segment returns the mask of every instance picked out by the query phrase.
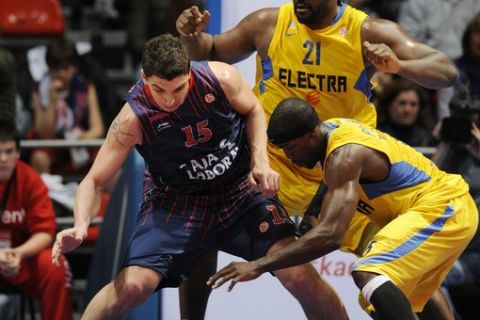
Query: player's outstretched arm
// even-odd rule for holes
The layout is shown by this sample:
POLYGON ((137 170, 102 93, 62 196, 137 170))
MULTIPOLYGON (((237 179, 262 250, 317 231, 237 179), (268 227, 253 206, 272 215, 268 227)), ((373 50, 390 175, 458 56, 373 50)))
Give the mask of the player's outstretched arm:
POLYGON ((136 117, 127 103, 113 121, 109 130, 106 138, 92 166, 87 174, 80 184, 75 198, 74 213, 74 226, 58 233, 52 249, 52 263, 58 264, 60 256, 64 253, 72 250, 79 246, 87 235, 87 230, 91 220, 96 214, 100 206, 102 191, 122 165, 135 144, 141 143, 141 135, 140 126, 136 117))

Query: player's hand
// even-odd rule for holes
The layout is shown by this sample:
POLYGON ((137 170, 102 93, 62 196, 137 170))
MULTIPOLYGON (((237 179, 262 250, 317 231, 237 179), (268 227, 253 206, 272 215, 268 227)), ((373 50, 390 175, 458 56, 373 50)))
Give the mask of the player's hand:
POLYGON ((305 215, 303 216, 298 228, 302 235, 303 235, 309 231, 318 224, 317 220, 314 216, 310 215, 305 215))
POLYGON ((366 57, 370 60, 377 70, 389 73, 398 73, 400 69, 400 61, 396 55, 390 47, 382 43, 378 44, 372 44, 367 41, 363 43, 364 50, 366 57))
POLYGON ((192 37, 197 35, 204 30, 210 19, 210 13, 206 9, 202 14, 197 6, 193 6, 185 10, 179 16, 176 21, 176 28, 180 35, 187 37, 192 37))
POLYGON ((83 240, 87 235, 87 231, 79 228, 73 228, 65 229, 57 234, 56 239, 53 245, 52 252, 52 263, 56 265, 56 266, 60 266, 60 258, 62 254, 70 251, 78 247, 83 241, 83 240))
POLYGON ((262 193, 266 197, 272 197, 278 192, 280 183, 280 175, 266 164, 265 166, 254 166, 251 171, 249 177, 249 182, 255 190, 262 193))
POLYGON ((212 276, 211 276, 207 282, 207 285, 211 286, 214 289, 219 287, 223 285, 227 281, 231 280, 227 291, 231 291, 237 282, 242 282, 249 281, 255 279, 260 276, 262 272, 256 270, 256 265, 255 260, 251 262, 233 262, 228 265, 220 270, 212 276))

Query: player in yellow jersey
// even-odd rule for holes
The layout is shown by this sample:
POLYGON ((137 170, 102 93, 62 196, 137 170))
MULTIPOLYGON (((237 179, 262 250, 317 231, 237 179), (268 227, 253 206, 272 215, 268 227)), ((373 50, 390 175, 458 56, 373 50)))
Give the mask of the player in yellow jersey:
MULTIPOLYGON (((376 70, 402 75, 426 87, 435 88, 451 86, 456 78, 456 70, 446 55, 408 37, 398 24, 389 21, 370 18, 363 12, 334 0, 295 0, 278 8, 264 8, 250 14, 231 30, 215 36, 202 32, 211 17, 208 11, 201 12, 195 6, 185 10, 176 21, 177 28, 193 59, 213 59, 233 63, 239 62, 253 53, 257 53, 257 67, 255 91, 261 101, 268 120, 275 105, 283 98, 294 96, 306 99, 312 104, 322 120, 337 117, 355 118, 375 127, 376 123, 375 107, 369 102, 371 86, 370 79, 376 70)), ((291 214, 305 214, 300 226, 300 230, 308 230, 315 219, 312 215, 318 212, 313 204, 306 210, 318 188, 321 177, 320 168, 310 169, 298 167, 288 161, 281 150, 269 144, 270 165, 281 174, 280 200, 291 214)), ((367 221, 361 215, 354 220, 342 248, 349 250, 356 247, 367 221)), ((185 289, 181 295, 183 305, 188 301, 205 304, 205 299, 185 299, 185 289)), ((203 265, 204 273, 215 268, 203 265)), ((202 292, 193 292, 192 296, 199 296, 202 292)), ((202 315, 192 317, 202 319, 202 315)))
POLYGON ((289 98, 282 101, 273 112, 268 128, 269 140, 284 150, 288 158, 299 166, 311 168, 319 164, 324 168, 324 180, 327 188, 320 214, 319 224, 294 243, 276 253, 248 263, 233 263, 219 271, 209 281, 214 288, 231 279, 230 291, 237 282, 254 279, 264 272, 279 269, 313 260, 339 248, 350 221, 359 207, 371 221, 381 228, 371 239, 365 251, 352 268, 352 275, 364 298, 371 303, 380 319, 402 320, 417 319, 414 313, 419 313, 443 280, 457 258, 471 240, 478 226, 478 216, 475 204, 468 191, 468 186, 461 176, 441 171, 427 158, 409 146, 380 131, 351 119, 331 119, 322 123, 311 105, 303 99, 289 98))
MULTIPOLYGON (((260 9, 250 14, 231 30, 215 36, 202 32, 210 17, 208 11, 200 12, 195 6, 186 10, 177 18, 177 28, 193 59, 213 59, 235 64, 256 51, 257 57, 257 81, 254 90, 259 96, 268 119, 274 108, 282 99, 293 96, 305 99, 311 103, 322 121, 335 117, 353 118, 373 126, 377 125, 375 107, 369 102, 371 86, 370 79, 376 70, 400 75, 429 88, 438 88, 452 86, 458 73, 446 55, 410 38, 397 23, 385 20, 370 18, 363 12, 334 0, 295 0, 278 8, 260 9)), ((272 167, 281 174, 282 182, 279 198, 290 213, 303 213, 317 189, 320 178, 319 169, 310 170, 296 166, 288 162, 281 150, 270 146, 270 158, 272 167)))

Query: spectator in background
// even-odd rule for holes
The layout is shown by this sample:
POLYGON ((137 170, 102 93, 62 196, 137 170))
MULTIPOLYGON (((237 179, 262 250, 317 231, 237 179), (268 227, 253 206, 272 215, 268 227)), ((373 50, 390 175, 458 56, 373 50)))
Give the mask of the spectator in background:
POLYGON ((399 78, 387 83, 378 98, 379 120, 378 128, 409 145, 414 146, 433 146, 435 141, 432 134, 427 125, 425 110, 426 105, 425 92, 418 86, 409 80, 403 78, 399 78))
POLYGON ((420 41, 436 49, 446 53, 451 58, 457 58, 462 54, 460 40, 463 33, 467 22, 480 10, 480 1, 476 0, 406 0, 401 6, 398 19, 399 24, 413 37, 420 41))
MULTIPOLYGON (((101 138, 104 133, 103 121, 100 111, 96 89, 94 84, 90 82, 83 76, 79 67, 79 58, 75 46, 71 43, 64 39, 56 39, 47 47, 46 60, 49 70, 32 94, 32 103, 35 117, 33 134, 35 138, 48 139, 56 138, 73 139, 90 139, 101 138)), ((85 148, 55 149, 39 149, 33 150, 31 157, 32 166, 41 173, 48 172, 64 173, 79 169, 86 168, 91 162, 92 155, 85 148)))
POLYGON ((67 320, 72 319, 70 271, 66 258, 62 257, 58 268, 51 264, 51 251, 50 246, 56 230, 55 216, 51 201, 48 196, 47 189, 39 176, 30 166, 19 160, 20 155, 19 138, 14 126, 10 123, 0 122, 0 213, 2 217, 0 221, 0 281, 5 282, 29 294, 41 302, 42 310, 42 320, 67 320))

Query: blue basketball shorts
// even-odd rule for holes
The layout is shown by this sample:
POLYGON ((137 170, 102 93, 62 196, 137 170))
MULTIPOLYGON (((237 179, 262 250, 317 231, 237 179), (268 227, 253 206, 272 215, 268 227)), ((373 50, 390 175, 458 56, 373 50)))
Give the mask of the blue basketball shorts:
POLYGON ((210 250, 220 250, 250 260, 264 256, 272 245, 278 240, 295 235, 295 226, 284 209, 276 199, 264 197, 250 188, 246 180, 242 179, 232 187, 208 194, 191 194, 172 191, 151 192, 146 195, 141 205, 137 223, 128 246, 124 267, 135 265, 150 268, 162 274, 164 278, 159 287, 176 287, 186 278, 198 258, 210 250))

